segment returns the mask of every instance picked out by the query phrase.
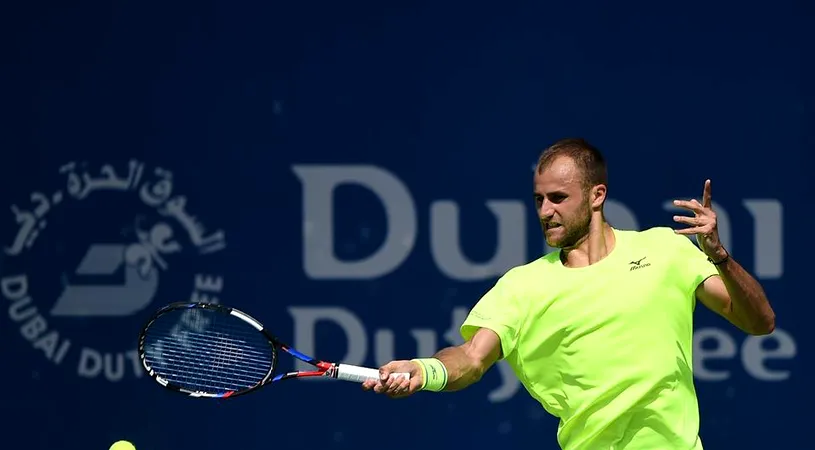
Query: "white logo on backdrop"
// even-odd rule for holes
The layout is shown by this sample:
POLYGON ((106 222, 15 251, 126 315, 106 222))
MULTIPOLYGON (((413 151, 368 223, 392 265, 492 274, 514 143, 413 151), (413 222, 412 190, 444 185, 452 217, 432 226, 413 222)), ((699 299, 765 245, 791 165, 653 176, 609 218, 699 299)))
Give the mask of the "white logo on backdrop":
MULTIPOLYGON (((10 258, 0 285, 3 296, 10 301, 9 318, 19 326, 20 334, 47 360, 58 366, 68 362, 80 377, 119 381, 129 373, 138 378, 142 374, 134 344, 119 351, 101 350, 91 342, 75 342, 57 328, 61 324, 83 320, 92 329, 94 320, 106 320, 131 316, 147 308, 154 300, 162 278, 171 275, 174 257, 190 251, 202 258, 222 250, 226 245, 224 232, 220 230, 209 233, 201 222, 188 212, 187 197, 175 194, 172 172, 161 168, 147 170, 142 162, 131 160, 125 177, 120 177, 111 163, 103 165, 96 176, 90 174, 85 164, 68 163, 58 170, 65 178, 65 184, 51 193, 35 192, 30 195, 31 208, 22 208, 15 204, 10 208, 20 229, 4 251, 10 258), (47 228, 49 215, 67 203, 93 201, 94 216, 80 220, 110 221, 105 212, 107 207, 127 211, 129 201, 142 207, 132 213, 134 238, 121 237, 120 242, 98 242, 94 236, 78 236, 79 240, 87 239, 88 244, 77 266, 60 268, 71 275, 61 280, 56 276, 50 278, 37 268, 49 264, 41 256, 33 257, 29 252, 47 228), (49 309, 42 306, 50 299, 36 298, 37 287, 62 283, 62 290, 49 309), (121 198, 99 200, 93 194, 102 191, 117 193, 121 198), (82 283, 69 280, 75 277, 96 276, 96 280, 82 283), (117 277, 119 282, 107 284, 97 279, 117 277)), ((223 277, 216 274, 196 273, 191 281, 192 293, 182 298, 194 301, 216 302, 223 287, 223 277)), ((138 324, 132 324, 122 336, 99 336, 93 341, 135 342, 138 324)), ((117 227, 122 224, 104 222, 103 226, 117 227)), ((168 297, 168 301, 178 301, 183 297, 168 297)))
MULTIPOLYGON (((485 206, 496 221, 495 252, 489 260, 480 263, 468 259, 461 248, 460 229, 460 206, 453 200, 439 200, 431 203, 427 214, 419 214, 409 187, 393 173, 383 168, 369 165, 296 165, 291 168, 302 185, 303 223, 303 270, 308 277, 317 280, 369 280, 383 277, 401 268, 416 246, 421 244, 416 237, 426 234, 431 256, 440 273, 456 281, 474 281, 495 279, 512 267, 529 261, 529 250, 527 225, 534 213, 529 203, 519 200, 485 200, 485 206), (387 223, 384 241, 376 251, 364 258, 352 261, 340 259, 335 253, 334 206, 334 190, 343 185, 353 185, 364 188, 375 195, 384 210, 387 223), (420 233, 419 216, 429 217, 428 230, 420 233)), ((694 335, 694 369, 696 378, 703 381, 723 381, 731 378, 734 372, 710 361, 740 359, 742 368, 749 376, 761 381, 784 381, 790 376, 790 371, 777 368, 771 361, 793 359, 798 351, 795 341, 787 331, 778 328, 771 336, 746 336, 741 344, 724 328, 711 327, 697 330, 694 335)), ((371 341, 369 331, 358 315, 344 307, 315 307, 297 306, 289 309, 295 324, 294 346, 307 353, 316 353, 315 327, 321 322, 330 322, 343 329, 348 345, 345 360, 353 364, 362 364, 373 354, 374 364, 381 364, 393 358, 395 337, 392 329, 374 330, 371 341)), ((739 206, 752 218, 752 224, 742 226, 752 230, 753 273, 762 280, 782 278, 783 272, 782 204, 776 199, 744 199, 739 206)), ((412 329, 410 334, 417 347, 417 355, 428 356, 443 346, 460 343, 458 328, 466 316, 468 307, 454 307, 449 327, 440 333, 433 329, 412 329)), ((641 229, 633 209, 618 200, 608 199, 605 212, 610 222, 622 229, 641 229)), ((519 391, 520 384, 507 363, 497 365, 502 383, 489 394, 489 400, 495 402, 507 401, 519 391)), ((732 239, 730 215, 724 205, 716 203, 721 238, 729 249, 743 254, 751 249, 741 249, 732 239)), ((675 208, 669 198, 656 208, 672 214, 675 208)))

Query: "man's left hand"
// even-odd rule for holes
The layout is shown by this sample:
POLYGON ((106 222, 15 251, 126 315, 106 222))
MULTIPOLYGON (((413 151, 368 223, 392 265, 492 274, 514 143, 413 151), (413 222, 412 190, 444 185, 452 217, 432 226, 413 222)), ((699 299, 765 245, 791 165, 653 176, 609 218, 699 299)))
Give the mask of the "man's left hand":
POLYGON ((685 208, 693 212, 695 216, 674 216, 673 221, 691 226, 689 228, 675 230, 676 234, 688 235, 695 234, 700 247, 708 257, 715 261, 720 261, 726 257, 727 253, 721 243, 718 232, 716 215, 711 206, 711 181, 706 179, 703 192, 702 203, 700 203, 695 199, 689 201, 681 200, 674 200, 673 205, 680 207, 685 208))

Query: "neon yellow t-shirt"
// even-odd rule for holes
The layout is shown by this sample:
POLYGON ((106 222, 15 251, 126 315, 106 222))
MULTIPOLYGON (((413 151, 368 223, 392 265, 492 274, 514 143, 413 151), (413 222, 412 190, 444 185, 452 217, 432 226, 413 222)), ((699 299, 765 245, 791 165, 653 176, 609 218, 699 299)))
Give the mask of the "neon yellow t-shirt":
POLYGON ((526 389, 551 414, 559 418, 557 440, 564 450, 600 449, 701 450, 698 406, 692 372, 693 313, 697 286, 718 271, 694 243, 669 228, 660 227, 642 231, 614 230, 616 243, 611 253, 597 263, 581 268, 569 268, 562 265, 557 251, 507 272, 473 308, 461 328, 461 335, 468 341, 481 326, 495 331, 501 338, 502 354, 526 389))

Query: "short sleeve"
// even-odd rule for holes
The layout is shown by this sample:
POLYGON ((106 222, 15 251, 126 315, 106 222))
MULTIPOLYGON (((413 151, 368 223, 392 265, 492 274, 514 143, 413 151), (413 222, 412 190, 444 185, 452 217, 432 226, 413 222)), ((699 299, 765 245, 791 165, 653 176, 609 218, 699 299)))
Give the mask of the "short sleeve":
POLYGON ((718 274, 717 268, 710 262, 705 254, 695 243, 685 236, 674 234, 677 244, 677 257, 676 266, 683 285, 692 294, 700 284, 710 277, 718 274))
POLYGON ((524 320, 524 315, 518 298, 513 293, 510 279, 505 274, 476 304, 471 310, 460 329, 461 335, 465 341, 470 340, 480 328, 488 328, 500 337, 502 353, 501 358, 504 359, 514 351, 517 345, 519 333, 524 320))

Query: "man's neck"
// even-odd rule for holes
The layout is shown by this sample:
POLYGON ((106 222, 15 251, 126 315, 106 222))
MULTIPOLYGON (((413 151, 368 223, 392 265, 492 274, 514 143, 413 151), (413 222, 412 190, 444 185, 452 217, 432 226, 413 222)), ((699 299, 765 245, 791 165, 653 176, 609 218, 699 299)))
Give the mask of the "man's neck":
POLYGON ((601 219, 601 220, 592 221, 588 234, 585 236, 572 247, 563 249, 561 255, 561 260, 565 266, 576 268, 588 266, 598 262, 610 254, 616 243, 614 232, 611 226, 601 219))

